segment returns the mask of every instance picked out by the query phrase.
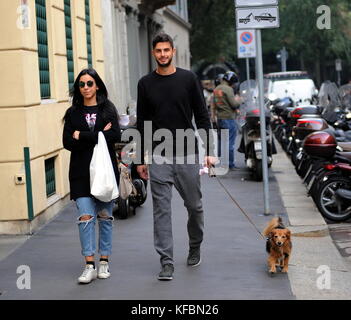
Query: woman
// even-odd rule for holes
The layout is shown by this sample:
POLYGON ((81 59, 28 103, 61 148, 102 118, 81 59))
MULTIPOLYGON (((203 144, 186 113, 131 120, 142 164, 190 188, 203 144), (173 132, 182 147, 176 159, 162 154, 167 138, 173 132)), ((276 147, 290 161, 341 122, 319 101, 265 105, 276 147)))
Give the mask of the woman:
POLYGON ((72 98, 72 105, 66 112, 64 118, 63 141, 64 148, 71 152, 69 171, 70 195, 71 199, 75 200, 78 210, 78 216, 77 220, 82 250, 82 254, 85 258, 86 265, 82 274, 78 279, 78 283, 88 283, 97 278, 107 279, 110 275, 108 261, 112 246, 112 231, 114 218, 112 214, 113 202, 102 202, 94 198, 90 193, 90 178, 89 169, 94 147, 98 141, 98 132, 102 130, 107 143, 117 182, 119 178, 116 155, 114 149, 114 143, 119 142, 121 137, 116 108, 108 98, 107 90, 102 80, 94 69, 90 68, 82 70, 76 79, 70 94, 72 98), (95 225, 97 219, 99 224, 99 246, 100 260, 98 270, 96 270, 94 261, 95 247, 95 225))

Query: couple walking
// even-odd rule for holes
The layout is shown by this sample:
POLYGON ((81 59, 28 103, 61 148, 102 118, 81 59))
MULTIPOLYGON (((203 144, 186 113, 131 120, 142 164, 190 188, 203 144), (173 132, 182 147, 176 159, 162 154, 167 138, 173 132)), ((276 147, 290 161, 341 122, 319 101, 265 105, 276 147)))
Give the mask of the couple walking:
MULTIPOLYGON (((71 92, 72 105, 64 115, 63 146, 71 152, 69 172, 71 199, 75 200, 78 210, 77 220, 82 251, 85 261, 85 268, 78 279, 78 283, 88 283, 97 278, 107 279, 110 275, 108 260, 112 250, 113 202, 102 202, 92 197, 90 191, 89 167, 94 147, 98 140, 98 132, 102 131, 106 139, 117 182, 119 178, 114 143, 119 142, 121 138, 116 109, 109 100, 105 85, 94 69, 83 69, 77 77, 71 92), (98 251, 101 257, 97 269, 95 265, 95 224, 97 220, 99 225, 99 236, 98 251)), ((157 63, 156 70, 140 79, 138 86, 137 113, 137 127, 144 142, 144 121, 151 121, 153 130, 168 129, 173 135, 172 147, 176 148, 176 129, 194 129, 192 122, 193 115, 198 129, 205 129, 208 134, 211 127, 210 121, 200 84, 192 72, 176 67, 171 63, 176 51, 172 38, 163 32, 155 37, 152 44, 153 48, 152 53, 157 63)), ((193 156, 198 161, 180 164, 175 154, 163 164, 152 160, 150 164, 144 162, 144 146, 142 142, 141 162, 136 169, 143 179, 150 179, 150 184, 153 203, 154 229, 154 246, 160 256, 161 270, 158 276, 158 280, 172 280, 174 271, 172 225, 171 220, 171 201, 173 184, 182 197, 188 212, 187 228, 189 236, 189 250, 187 260, 189 266, 199 265, 201 261, 200 248, 203 238, 204 221, 200 185, 198 150, 197 144, 195 150, 183 149, 183 159, 193 156)), ((206 155, 203 163, 209 167, 214 165, 217 159, 211 156, 214 147, 207 138, 206 155)), ((158 146, 153 143, 153 150, 158 146)))

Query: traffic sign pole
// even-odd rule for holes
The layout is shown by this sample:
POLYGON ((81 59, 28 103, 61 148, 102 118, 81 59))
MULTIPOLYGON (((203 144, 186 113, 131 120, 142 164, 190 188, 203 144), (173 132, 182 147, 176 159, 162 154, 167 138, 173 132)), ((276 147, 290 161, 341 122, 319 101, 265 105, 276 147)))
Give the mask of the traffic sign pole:
POLYGON ((269 196, 268 169, 267 152, 266 129, 265 108, 264 99, 263 64, 262 51, 261 30, 256 28, 257 57, 256 55, 256 75, 258 83, 259 91, 260 120, 260 131, 262 147, 262 160, 263 178, 264 200, 264 215, 270 215, 269 196))
POLYGON ((287 56, 287 52, 285 47, 284 46, 281 54, 281 55, 282 71, 285 72, 287 71, 286 64, 287 56))
MULTIPOLYGON (((270 215, 269 196, 268 171, 268 164, 266 130, 265 106, 264 99, 263 65, 261 31, 262 28, 278 28, 280 23, 279 20, 279 15, 278 0, 235 0, 236 8, 236 24, 237 30, 248 29, 255 29, 256 55, 256 79, 258 83, 259 91, 260 123, 260 131, 262 146, 262 168, 263 178, 264 200, 264 215, 270 215)), ((246 35, 242 35, 240 39, 241 43, 247 42, 249 32, 246 32, 246 35)), ((244 58, 239 50, 238 56, 244 58)))

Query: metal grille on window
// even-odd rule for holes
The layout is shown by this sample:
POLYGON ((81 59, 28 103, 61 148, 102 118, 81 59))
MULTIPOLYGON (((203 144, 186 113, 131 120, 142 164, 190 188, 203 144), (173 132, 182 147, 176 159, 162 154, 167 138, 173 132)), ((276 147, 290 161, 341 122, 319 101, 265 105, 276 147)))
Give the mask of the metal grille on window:
POLYGON ((46 11, 46 7, 45 0, 35 0, 36 8, 36 21, 37 29, 38 51, 39 62, 40 84, 41 98, 50 98, 50 85, 49 68, 48 47, 47 34, 46 11))
POLYGON ((55 174, 55 157, 45 160, 45 167, 46 187, 46 193, 47 197, 48 197, 56 193, 55 174))
POLYGON ((66 36, 67 58, 68 81, 70 90, 73 86, 74 82, 74 72, 73 51, 72 33, 71 12, 71 0, 64 0, 65 23, 66 36))
POLYGON ((91 34, 90 15, 90 11, 89 0, 85 0, 85 7, 86 25, 87 44, 88 66, 88 67, 92 67, 92 53, 91 38, 91 34))

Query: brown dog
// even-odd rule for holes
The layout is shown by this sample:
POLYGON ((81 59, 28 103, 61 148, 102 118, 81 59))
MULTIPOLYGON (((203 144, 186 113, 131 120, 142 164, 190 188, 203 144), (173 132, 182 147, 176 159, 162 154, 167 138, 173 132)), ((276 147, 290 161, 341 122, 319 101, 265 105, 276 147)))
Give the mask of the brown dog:
POLYGON ((292 248, 291 237, 291 231, 284 226, 280 217, 272 219, 264 230, 263 235, 267 237, 266 250, 269 254, 268 260, 269 270, 270 274, 276 273, 276 265, 282 268, 281 272, 288 273, 288 264, 291 253, 292 248))

